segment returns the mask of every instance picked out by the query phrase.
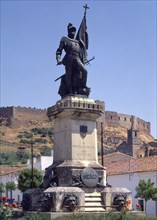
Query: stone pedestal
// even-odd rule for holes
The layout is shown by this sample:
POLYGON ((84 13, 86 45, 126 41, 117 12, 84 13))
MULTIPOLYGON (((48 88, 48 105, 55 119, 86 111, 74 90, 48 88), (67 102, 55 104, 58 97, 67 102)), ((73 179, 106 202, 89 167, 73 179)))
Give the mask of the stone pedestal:
POLYGON ((23 208, 26 210, 38 210, 50 212, 72 212, 76 211, 89 212, 102 212, 112 210, 116 210, 120 211, 124 208, 130 210, 132 209, 131 192, 123 188, 106 188, 106 169, 98 163, 97 136, 97 120, 104 112, 104 107, 102 102, 95 102, 94 100, 80 96, 67 96, 48 109, 47 113, 49 118, 53 120, 54 124, 54 163, 46 169, 44 179, 41 185, 42 191, 39 189, 39 195, 37 195, 36 190, 26 192, 23 201, 23 208))
MULTIPOLYGON (((78 183, 81 179, 81 174, 83 169, 87 167, 94 169, 97 173, 99 177, 98 179, 101 180, 101 185, 106 185, 106 172, 105 168, 101 166, 98 162, 97 139, 97 135, 96 120, 102 115, 104 111, 104 105, 100 102, 95 102, 94 100, 80 96, 68 96, 63 99, 59 101, 53 106, 49 108, 47 113, 49 118, 54 120, 54 163, 59 164, 56 168, 56 173, 58 177, 58 186, 71 186, 78 183)), ((95 176, 90 174, 85 177, 94 180, 95 176)))
POLYGON ((56 212, 66 212, 71 211, 73 210, 69 210, 69 209, 71 205, 71 209, 75 208, 75 205, 79 211, 84 211, 85 201, 85 195, 84 191, 77 187, 51 187, 44 191, 45 196, 48 195, 49 195, 52 201, 52 204, 51 211, 56 212))
POLYGON ((132 209, 132 192, 129 190, 125 188, 120 188, 116 187, 114 188, 106 187, 105 189, 101 191, 102 199, 103 204, 106 206, 106 211, 110 211, 114 209, 114 205, 113 203, 115 196, 120 195, 124 195, 126 199, 125 198, 126 202, 126 206, 125 207, 127 211, 131 211, 132 209))

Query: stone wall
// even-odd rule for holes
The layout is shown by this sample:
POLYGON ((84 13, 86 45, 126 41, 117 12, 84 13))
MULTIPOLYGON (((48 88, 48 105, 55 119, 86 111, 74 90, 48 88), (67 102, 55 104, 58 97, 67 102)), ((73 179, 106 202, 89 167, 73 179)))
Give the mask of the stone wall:
POLYGON ((22 107, 17 107, 11 106, 13 107, 4 107, 0 108, 0 116, 7 118, 7 125, 10 126, 16 127, 17 126, 24 125, 28 125, 32 123, 34 122, 32 121, 48 121, 47 114, 47 110, 45 109, 41 109, 22 107))
MULTIPOLYGON (((7 121, 9 126, 17 126, 21 124, 26 125, 34 121, 48 121, 47 114, 47 110, 45 109, 41 109, 22 107, 17 107, 11 106, 13 107, 1 107, 0 110, 0 116, 1 116, 8 119, 7 121)), ((126 129, 130 129, 132 121, 131 122, 132 115, 123 114, 115 112, 109 111, 105 111, 104 115, 99 118, 98 121, 99 122, 105 121, 105 124, 108 126, 119 126, 126 127, 126 129)), ((140 131, 144 131, 150 134, 150 130, 151 126, 150 122, 147 122, 139 118, 137 118, 137 127, 140 131)), ((98 102, 103 103, 100 101, 95 101, 98 102)), ((104 107, 105 109, 105 105, 104 103, 104 107)))
POLYGON ((10 107, 1 107, 0 110, 0 117, 6 118, 7 120, 7 125, 10 125, 11 123, 11 121, 13 117, 13 113, 14 107, 12 106, 10 107))
MULTIPOLYGON (((123 114, 115 112, 107 111, 105 113, 105 121, 106 125, 111 126, 118 126, 127 127, 125 128, 130 129, 132 124, 132 115, 123 114)), ((150 122, 147 122, 137 117, 137 129, 141 130, 139 131, 144 131, 148 133, 149 135, 150 133, 150 122)))

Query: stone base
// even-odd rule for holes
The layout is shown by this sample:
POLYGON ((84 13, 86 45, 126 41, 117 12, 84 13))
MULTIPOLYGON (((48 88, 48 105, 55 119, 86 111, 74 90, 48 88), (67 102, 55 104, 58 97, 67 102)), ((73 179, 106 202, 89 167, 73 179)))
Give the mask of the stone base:
POLYGON ((52 204, 51 209, 52 212, 63 212, 76 211, 84 211, 85 201, 85 195, 84 191, 77 187, 50 187, 44 191, 45 196, 50 196, 52 204))
POLYGON ((47 113, 48 117, 54 121, 54 162, 69 160, 89 161, 90 162, 94 161, 96 162, 98 161, 97 148, 97 119, 102 115, 104 111, 102 103, 96 102, 91 99, 74 96, 67 96, 67 97, 59 101, 53 106, 48 109, 47 113))
POLYGON ((93 185, 91 187, 98 187, 99 185, 104 186, 106 186, 106 171, 104 167, 103 167, 99 164, 95 162, 83 161, 78 161, 74 160, 72 161, 65 161, 56 167, 56 173, 58 177, 58 186, 68 186, 74 187, 72 186, 86 187, 90 187, 91 186, 90 185, 86 185, 85 182, 84 180, 83 182, 83 176, 81 176, 85 168, 86 168, 87 172, 89 168, 89 171, 90 177, 89 175, 87 177, 91 183, 94 181, 96 181, 97 182, 93 185), (96 174, 99 177, 93 176, 91 176, 92 175, 91 172, 93 173, 95 170, 96 174), (96 178, 98 178, 98 180, 94 180, 96 178))
POLYGON ((120 188, 116 187, 114 188, 106 187, 101 193, 102 197, 102 201, 103 203, 106 207, 106 211, 110 211, 114 209, 113 201, 116 195, 125 195, 126 197, 126 202, 128 202, 127 205, 127 211, 131 211, 132 209, 132 192, 125 188, 120 188))

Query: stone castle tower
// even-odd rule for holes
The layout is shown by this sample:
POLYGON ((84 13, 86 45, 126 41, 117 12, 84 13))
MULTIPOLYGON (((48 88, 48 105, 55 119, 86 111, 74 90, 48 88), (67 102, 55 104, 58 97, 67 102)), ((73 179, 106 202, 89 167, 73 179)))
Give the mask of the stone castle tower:
POLYGON ((139 134, 140 132, 138 128, 137 130, 137 118, 134 116, 133 115, 131 119, 132 124, 131 125, 131 129, 128 130, 128 133, 127 138, 129 154, 133 156, 135 158, 139 157, 138 156, 138 154, 140 147, 140 143, 139 134))

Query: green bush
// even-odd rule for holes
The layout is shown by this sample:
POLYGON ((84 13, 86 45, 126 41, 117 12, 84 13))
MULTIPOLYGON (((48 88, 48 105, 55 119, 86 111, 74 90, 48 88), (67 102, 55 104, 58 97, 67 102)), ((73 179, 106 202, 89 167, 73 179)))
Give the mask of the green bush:
POLYGON ((16 157, 16 153, 14 152, 10 152, 8 153, 0 153, 0 165, 11 165, 16 163, 17 161, 16 157))
MULTIPOLYGON (((111 213, 99 214, 94 213, 92 214, 77 214, 65 215, 58 217, 54 218, 54 220, 156 220, 156 218, 140 215, 130 213, 132 214, 130 214, 123 212, 119 213, 109 212, 111 213)), ((18 220, 47 220, 51 218, 42 213, 30 213, 28 214, 27 214, 22 217, 18 218, 18 220)))
POLYGON ((19 162, 22 162, 20 163, 24 164, 26 163, 28 158, 30 157, 28 153, 24 152, 16 151, 18 152, 16 152, 0 153, 0 165, 15 165, 19 162))
POLYGON ((9 207, 4 207, 1 203, 0 205, 0 218, 1 220, 10 219, 10 218, 12 215, 12 209, 9 207))
POLYGON ((38 213, 34 214, 35 213, 29 213, 31 214, 27 214, 22 217, 18 218, 18 220, 47 220, 48 218, 42 214, 38 213))
POLYGON ((47 140, 42 138, 37 138, 33 141, 35 142, 43 144, 46 144, 47 142, 47 140))
POLYGON ((31 141, 30 140, 22 139, 21 138, 20 143, 25 144, 31 144, 31 141))
POLYGON ((17 160, 21 162, 21 161, 26 160, 26 162, 29 157, 29 154, 28 153, 24 151, 18 150, 16 153, 17 160))
POLYGON ((51 156, 51 148, 49 148, 49 147, 45 145, 46 146, 42 146, 40 149, 40 154, 43 156, 51 156))
POLYGON ((54 133, 54 132, 53 128, 34 128, 30 130, 35 134, 39 134, 47 136, 45 135, 47 135, 51 136, 50 135, 52 136, 54 133))
POLYGON ((21 139, 22 138, 32 138, 33 136, 33 134, 29 132, 23 132, 23 133, 17 136, 17 137, 21 139))
POLYGON ((9 220, 12 216, 12 205, 11 205, 7 202, 7 198, 5 197, 6 198, 2 198, 4 197, 0 198, 1 199, 0 208, 0 219, 3 220, 7 220, 5 219, 9 220))
MULTIPOLYGON (((18 178, 18 189, 23 192, 32 187, 32 169, 27 168, 23 170, 22 170, 19 175, 18 178)), ((38 188, 41 183, 42 179, 43 179, 42 172, 34 168, 33 171, 33 188, 38 188)))
POLYGON ((111 213, 99 214, 77 214, 64 216, 55 218, 55 220, 88 220, 86 219, 91 220, 156 220, 156 218, 145 216, 134 214, 130 214, 123 212, 119 213, 109 212, 111 213))

